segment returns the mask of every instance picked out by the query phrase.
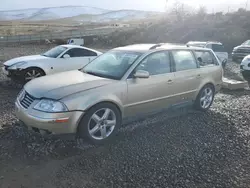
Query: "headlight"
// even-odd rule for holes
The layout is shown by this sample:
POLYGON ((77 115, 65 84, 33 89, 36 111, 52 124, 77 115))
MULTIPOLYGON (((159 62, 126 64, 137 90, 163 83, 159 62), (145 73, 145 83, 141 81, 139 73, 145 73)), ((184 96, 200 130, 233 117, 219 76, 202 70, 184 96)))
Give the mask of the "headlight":
POLYGON ((27 62, 23 61, 23 62, 14 63, 16 64, 10 66, 9 68, 15 69, 18 68, 27 63, 27 62))
POLYGON ((34 109, 46 112, 63 112, 68 111, 67 107, 61 102, 53 100, 47 99, 42 99, 41 101, 37 103, 34 107, 34 109))

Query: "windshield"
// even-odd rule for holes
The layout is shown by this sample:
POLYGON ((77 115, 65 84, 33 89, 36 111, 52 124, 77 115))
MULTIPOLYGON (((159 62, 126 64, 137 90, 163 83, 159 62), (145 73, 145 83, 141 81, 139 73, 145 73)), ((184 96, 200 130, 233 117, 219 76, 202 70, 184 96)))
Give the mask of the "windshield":
POLYGON ((97 76, 107 78, 113 79, 120 80, 129 68, 142 53, 139 52, 123 51, 112 50, 98 57, 91 62, 83 68, 83 72, 97 76))
POLYGON ((250 40, 246 41, 242 44, 245 45, 250 45, 250 40))
POLYGON ((47 57, 56 58, 68 48, 62 46, 58 46, 56 47, 55 47, 51 49, 43 54, 42 55, 47 57))

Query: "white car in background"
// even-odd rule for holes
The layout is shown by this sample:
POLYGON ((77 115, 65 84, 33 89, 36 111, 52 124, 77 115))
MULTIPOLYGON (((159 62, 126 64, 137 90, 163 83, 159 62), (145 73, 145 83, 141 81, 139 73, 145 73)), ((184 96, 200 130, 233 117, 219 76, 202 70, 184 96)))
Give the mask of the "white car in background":
POLYGON ((199 41, 191 41, 187 43, 188 46, 192 46, 206 48, 212 49, 215 53, 221 62, 225 62, 223 63, 223 67, 225 67, 225 65, 228 61, 228 53, 225 49, 222 43, 220 42, 209 41, 205 42, 199 41))
POLYGON ((245 80, 250 81, 250 55, 248 55, 244 57, 241 63, 240 68, 241 73, 243 76, 245 80))
POLYGON ((73 70, 81 69, 92 60, 103 53, 92 49, 76 45, 61 45, 57 46, 42 54, 38 55, 25 56, 12 59, 4 63, 3 72, 9 77, 16 81, 20 81, 25 83, 35 78, 55 73, 73 70))

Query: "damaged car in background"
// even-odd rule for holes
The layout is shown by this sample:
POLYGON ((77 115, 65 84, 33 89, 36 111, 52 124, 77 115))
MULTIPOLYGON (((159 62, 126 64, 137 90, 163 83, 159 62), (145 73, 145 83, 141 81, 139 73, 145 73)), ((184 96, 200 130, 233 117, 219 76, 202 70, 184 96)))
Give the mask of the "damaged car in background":
POLYGON ((12 80, 17 81, 22 83, 26 83, 32 79, 47 75, 65 71, 76 70, 81 68, 92 60, 103 53, 93 49, 92 49, 76 45, 61 45, 57 46, 42 54, 38 55, 25 56, 16 58, 9 60, 4 63, 4 67, 2 67, 3 73, 12 79, 12 80))
POLYGON ((248 40, 246 41, 240 45, 235 47, 234 48, 232 52, 232 60, 236 62, 240 60, 243 60, 246 56, 250 55, 250 40, 248 40))

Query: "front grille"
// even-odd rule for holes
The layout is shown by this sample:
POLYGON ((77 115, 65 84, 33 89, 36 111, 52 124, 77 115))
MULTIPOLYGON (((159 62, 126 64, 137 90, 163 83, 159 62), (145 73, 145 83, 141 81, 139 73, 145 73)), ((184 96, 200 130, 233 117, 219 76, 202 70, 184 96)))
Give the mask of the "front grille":
POLYGON ((235 51, 238 53, 246 53, 250 54, 250 48, 240 48, 235 51))
POLYGON ((25 108, 27 109, 30 105, 34 102, 35 98, 29 94, 24 90, 22 90, 18 96, 20 104, 25 108))

